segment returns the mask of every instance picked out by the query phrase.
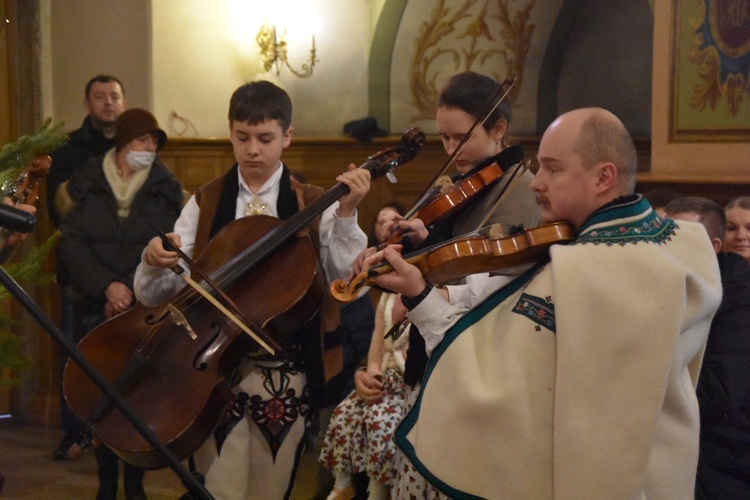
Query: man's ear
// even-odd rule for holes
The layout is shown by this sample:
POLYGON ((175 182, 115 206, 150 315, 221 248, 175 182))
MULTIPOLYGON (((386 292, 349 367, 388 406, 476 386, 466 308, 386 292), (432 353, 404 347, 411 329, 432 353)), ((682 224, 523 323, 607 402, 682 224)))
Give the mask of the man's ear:
POLYGON ((721 251, 722 245, 722 240, 719 238, 711 238, 711 242, 712 244, 716 254, 717 254, 721 251))
POLYGON ((601 163, 598 167, 597 187, 603 192, 616 189, 618 181, 618 171, 616 166, 611 163, 601 163))
POLYGON ((89 102, 88 98, 86 98, 83 100, 83 104, 87 114, 90 114, 91 110, 90 102, 89 102))

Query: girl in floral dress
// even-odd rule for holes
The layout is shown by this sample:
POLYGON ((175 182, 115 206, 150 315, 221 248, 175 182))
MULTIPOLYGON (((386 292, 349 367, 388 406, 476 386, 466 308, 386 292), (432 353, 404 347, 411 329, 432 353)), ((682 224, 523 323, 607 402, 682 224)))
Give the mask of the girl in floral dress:
POLYGON ((373 393, 360 395, 354 390, 334 410, 321 452, 320 461, 327 468, 333 471, 336 484, 326 500, 354 499, 355 493, 350 476, 365 471, 370 479, 368 489, 370 499, 386 499, 388 492, 387 485, 395 475, 394 463, 395 447, 392 437, 396 427, 401 420, 405 401, 406 387, 403 380, 403 374, 408 335, 404 334, 395 339, 391 336, 387 339, 383 338, 393 325, 392 316, 393 305, 397 298, 395 294, 383 293, 378 303, 375 326, 368 356, 367 366, 361 368, 373 381, 373 393))

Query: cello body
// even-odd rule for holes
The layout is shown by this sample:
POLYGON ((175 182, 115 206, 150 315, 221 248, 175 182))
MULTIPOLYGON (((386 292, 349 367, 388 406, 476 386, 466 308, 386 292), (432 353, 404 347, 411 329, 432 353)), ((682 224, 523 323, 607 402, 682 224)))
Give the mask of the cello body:
MULTIPOLYGON (((93 330, 78 344, 78 348, 135 412, 178 459, 185 459, 207 439, 233 396, 226 381, 230 372, 243 356, 259 348, 256 342, 212 305, 186 286, 168 302, 155 307, 147 307, 139 303, 131 310, 110 319, 93 330)), ((295 331, 314 316, 323 297, 325 282, 314 245, 307 235, 297 235, 279 248, 259 266, 255 267, 225 291, 245 316, 279 339, 295 331), (294 273, 278 273, 279 269, 295 269, 294 273)), ((93 434, 127 462, 143 468, 159 468, 166 465, 163 459, 83 372, 77 365, 68 362, 63 377, 64 394, 73 412, 91 427, 93 434)), ((223 228, 212 240, 196 263, 205 272, 210 273, 273 230, 282 221, 268 216, 255 216, 235 220, 223 228)))

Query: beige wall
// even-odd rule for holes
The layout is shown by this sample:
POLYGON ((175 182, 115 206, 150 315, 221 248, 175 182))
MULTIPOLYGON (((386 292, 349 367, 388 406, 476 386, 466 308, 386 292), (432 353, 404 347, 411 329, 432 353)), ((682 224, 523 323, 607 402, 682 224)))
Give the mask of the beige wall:
POLYGON ((102 73, 113 74, 122 80, 126 91, 126 98, 130 106, 151 107, 151 28, 149 0, 42 0, 40 4, 42 43, 43 116, 52 117, 55 122, 64 121, 66 131, 78 128, 85 115, 82 103, 85 85, 92 76, 102 73))
MULTIPOLYGON (((153 66, 154 82, 154 110, 159 120, 166 120, 175 112, 188 118, 198 130, 201 137, 226 137, 228 101, 234 89, 245 82, 258 79, 267 79, 280 85, 290 93, 295 107, 293 125, 298 135, 340 135, 344 122, 365 116, 367 108, 367 55, 369 51, 369 10, 367 1, 312 0, 306 2, 282 0, 272 2, 223 0, 210 2, 210 16, 207 10, 208 2, 200 0, 158 0, 152 2, 154 26, 153 66), (278 77, 274 71, 266 72, 262 69, 255 35, 264 15, 259 9, 265 4, 300 17, 302 31, 316 24, 316 46, 319 60, 311 77, 304 79, 294 76, 285 68, 278 77), (307 5, 309 12, 304 11, 300 5, 307 5)), ((310 34, 306 33, 298 40, 290 27, 289 42, 289 57, 291 65, 298 69, 309 55, 310 34)))
MULTIPOLYGON (((319 61, 311 78, 299 79, 284 69, 279 76, 262 70, 254 37, 263 16, 261 6, 280 6, 284 12, 301 13, 291 0, 212 0, 41 0, 43 105, 44 115, 65 121, 67 130, 77 127, 83 117, 82 88, 91 75, 105 71, 120 76, 125 83, 129 106, 150 107, 170 136, 195 137, 195 133, 173 119, 175 112, 191 120, 200 137, 227 137, 226 113, 229 96, 238 85, 253 79, 269 79, 289 90, 295 104, 294 126, 297 136, 340 136, 343 123, 368 114, 367 75, 372 31, 386 0, 306 0, 319 20, 316 36, 319 61)), ((653 175, 734 175, 747 173, 750 168, 750 147, 745 143, 668 143, 668 132, 672 7, 676 0, 654 1, 655 27, 653 57, 652 131, 653 175)), ((533 107, 524 108, 524 97, 535 95, 534 72, 530 70, 517 105, 516 126, 535 119, 533 107)), ((535 8, 536 35, 543 41, 550 28, 550 4, 540 2, 535 8)), ((290 57, 297 67, 308 48, 291 47, 290 57)), ((527 63, 536 69, 539 55, 532 52, 527 63)), ((391 123, 391 130, 402 130, 409 124, 391 123)), ((392 90, 408 96, 402 87, 392 90)), ((555 0, 553 10, 559 8, 560 1, 555 0)))
MULTIPOLYGON (((185 127, 173 118, 174 112, 189 119, 202 137, 227 137, 227 107, 232 91, 241 84, 256 79, 268 79, 284 87, 291 95, 295 106, 294 127, 298 135, 340 135, 344 122, 365 116, 367 112, 367 71, 371 17, 379 12, 379 6, 372 7, 367 0, 278 0, 270 1, 250 0, 42 0, 43 59, 42 63, 44 115, 66 121, 66 129, 77 128, 84 115, 81 102, 86 81, 97 73, 113 73, 124 82, 129 106, 149 107, 170 136, 177 136, 185 127), (317 17, 316 44, 319 59, 310 78, 300 79, 284 69, 280 75, 262 70, 255 35, 264 15, 261 9, 265 6, 296 15, 305 27, 317 17), (302 9, 303 4, 312 10, 313 17, 302 9)), ((309 54, 310 34, 298 42, 289 34, 289 60, 297 69, 309 54)), ((189 129, 183 137, 196 137, 189 129)))
POLYGON ((674 0, 657 0, 654 5, 655 27, 654 40, 652 114, 652 144, 651 175, 655 177, 677 175, 681 177, 715 177, 723 176, 747 179, 750 169, 750 146, 747 141, 741 142, 710 143, 690 142, 668 142, 669 126, 670 76, 672 46, 671 44, 674 0))

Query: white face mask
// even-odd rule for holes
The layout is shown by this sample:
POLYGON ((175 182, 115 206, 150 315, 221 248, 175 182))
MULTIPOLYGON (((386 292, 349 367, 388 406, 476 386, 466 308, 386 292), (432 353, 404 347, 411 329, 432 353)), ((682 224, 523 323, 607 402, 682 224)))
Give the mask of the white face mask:
POLYGON ((140 171, 149 167, 153 164, 156 154, 155 152, 141 151, 128 151, 125 158, 129 166, 135 171, 140 171))

